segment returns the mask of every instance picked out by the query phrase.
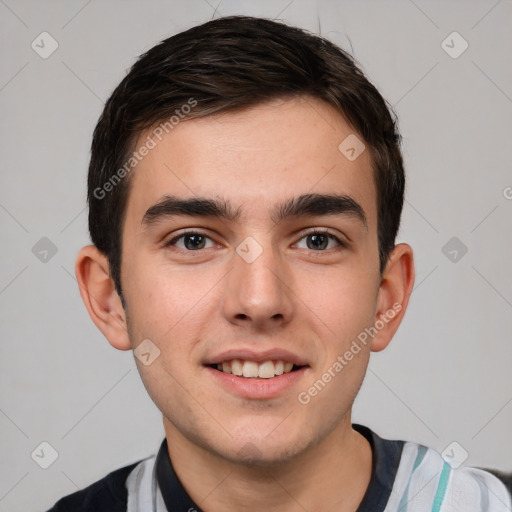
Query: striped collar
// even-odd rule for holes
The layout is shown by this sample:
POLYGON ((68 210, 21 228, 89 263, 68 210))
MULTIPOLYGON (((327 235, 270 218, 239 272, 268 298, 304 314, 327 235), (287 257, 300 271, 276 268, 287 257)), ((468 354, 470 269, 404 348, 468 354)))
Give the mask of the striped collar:
MULTIPOLYGON (((372 471, 371 480, 357 512, 383 512, 389 499, 400 461, 404 442, 387 440, 381 438, 367 427, 357 424, 351 426, 369 441, 372 449, 372 471)), ((156 473, 159 487, 167 509, 178 512, 202 512, 201 508, 195 504, 187 493, 176 475, 169 456, 167 441, 165 438, 160 447, 156 461, 156 473)))

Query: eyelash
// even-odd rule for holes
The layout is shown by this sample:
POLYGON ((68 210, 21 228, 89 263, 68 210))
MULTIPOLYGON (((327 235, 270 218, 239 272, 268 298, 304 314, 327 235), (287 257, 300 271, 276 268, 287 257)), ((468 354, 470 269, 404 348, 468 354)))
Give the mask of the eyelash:
MULTIPOLYGON (((338 243, 340 248, 346 248, 347 244, 340 240, 338 237, 327 230, 317 229, 319 228, 315 228, 309 232, 304 234, 299 240, 299 242, 305 238, 309 236, 316 235, 327 235, 330 239, 334 240, 338 243)), ((191 230, 180 234, 168 241, 164 243, 164 247, 170 247, 174 246, 177 241, 187 236, 191 236, 196 235, 204 237, 213 240, 207 234, 200 231, 191 230)), ((200 249, 195 251, 193 250, 182 249, 178 249, 189 253, 200 252, 205 249, 200 249)), ((319 253, 326 252, 329 250, 309 250, 314 253, 319 253)))

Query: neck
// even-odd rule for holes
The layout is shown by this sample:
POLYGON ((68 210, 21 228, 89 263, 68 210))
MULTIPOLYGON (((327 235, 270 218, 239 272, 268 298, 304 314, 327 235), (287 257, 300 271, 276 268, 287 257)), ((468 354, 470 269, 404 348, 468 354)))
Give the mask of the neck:
POLYGON ((269 466, 255 466, 234 463, 203 449, 182 436, 165 418, 164 422, 169 452, 174 470, 191 499, 206 512, 261 510, 270 510, 278 512, 302 512, 306 510, 352 512, 356 511, 370 482, 372 463, 372 454, 370 445, 364 437, 353 429, 349 418, 321 442, 290 460, 269 466))

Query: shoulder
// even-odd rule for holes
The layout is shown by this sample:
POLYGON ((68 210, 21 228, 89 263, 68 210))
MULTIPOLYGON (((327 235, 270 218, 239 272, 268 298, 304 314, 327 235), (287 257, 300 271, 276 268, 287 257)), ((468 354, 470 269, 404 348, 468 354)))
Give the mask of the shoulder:
POLYGON ((512 495, 512 471, 511 473, 507 473, 502 471, 497 470, 488 468, 480 468, 492 474, 501 480, 505 485, 511 495, 512 495))
POLYGON ((443 456, 435 450, 416 443, 405 442, 399 467, 397 472, 388 510, 401 510, 405 512, 415 510, 463 510, 467 512, 490 510, 494 512, 509 512, 512 505, 512 499, 509 491, 502 480, 487 470, 460 465, 457 460, 457 454, 452 450, 443 456))
POLYGON ((117 469, 89 486, 81 490, 60 499, 48 512, 126 512, 127 502, 127 489, 125 484, 129 475, 141 461, 139 461, 130 465, 117 469))

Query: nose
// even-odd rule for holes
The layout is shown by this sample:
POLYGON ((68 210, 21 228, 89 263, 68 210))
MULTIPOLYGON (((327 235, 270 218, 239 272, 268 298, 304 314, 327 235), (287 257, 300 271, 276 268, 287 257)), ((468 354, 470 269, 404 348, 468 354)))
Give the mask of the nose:
POLYGON ((242 247, 233 256, 232 269, 227 276, 227 282, 224 290, 223 313, 229 322, 241 325, 250 326, 255 330, 262 331, 289 323, 295 310, 292 277, 284 259, 270 243, 265 245, 253 243, 242 247))

